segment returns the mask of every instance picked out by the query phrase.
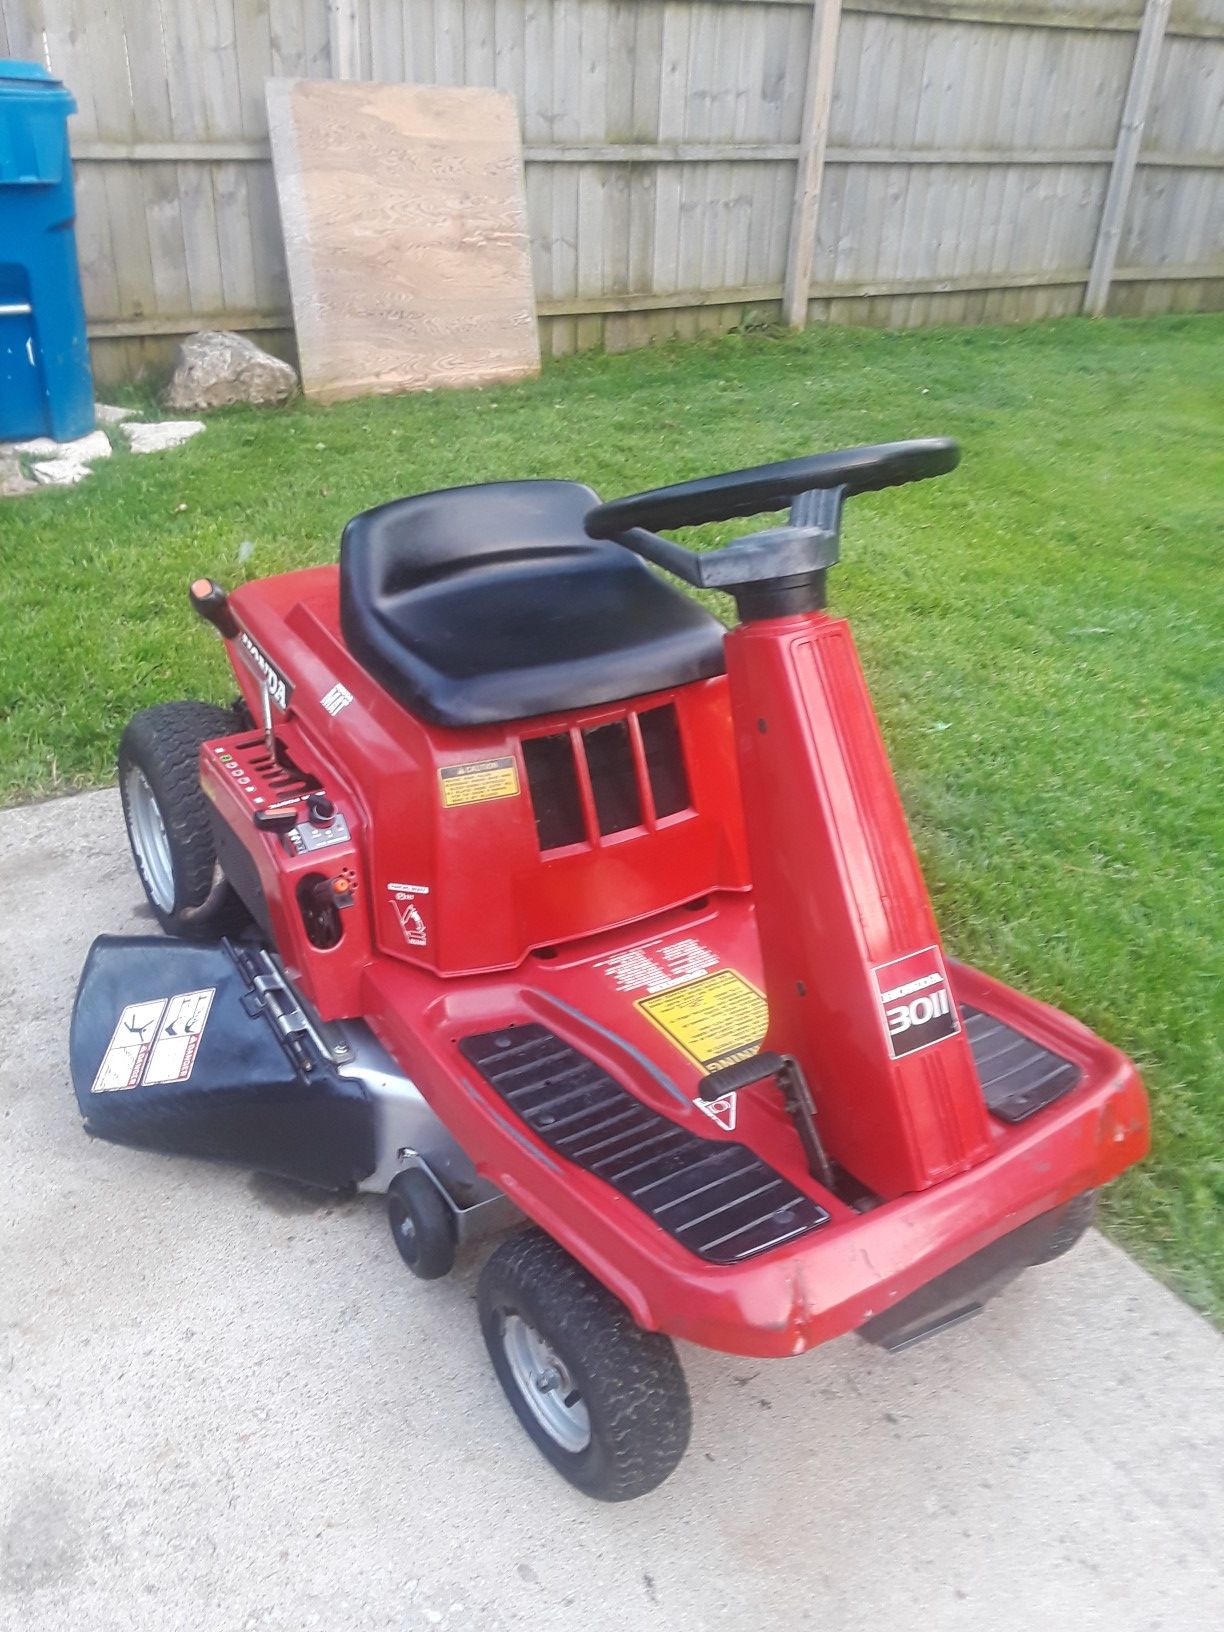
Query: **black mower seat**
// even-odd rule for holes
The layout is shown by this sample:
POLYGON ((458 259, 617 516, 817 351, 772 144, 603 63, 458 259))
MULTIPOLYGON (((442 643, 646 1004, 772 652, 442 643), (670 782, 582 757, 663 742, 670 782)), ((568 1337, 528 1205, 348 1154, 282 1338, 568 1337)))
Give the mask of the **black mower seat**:
POLYGON ((599 498, 582 484, 559 481, 520 481, 454 488, 391 502, 356 515, 344 529, 340 558, 340 607, 343 636, 356 660, 411 713, 439 726, 470 727, 610 702, 711 677, 724 671, 722 625, 622 546, 587 538, 582 519, 599 498))

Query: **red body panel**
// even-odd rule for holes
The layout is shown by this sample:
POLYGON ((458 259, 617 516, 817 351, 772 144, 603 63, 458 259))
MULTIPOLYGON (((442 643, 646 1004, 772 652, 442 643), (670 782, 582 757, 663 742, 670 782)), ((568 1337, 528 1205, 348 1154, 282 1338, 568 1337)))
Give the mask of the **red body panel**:
POLYGON ((878 1194, 891 1197, 928 1186, 982 1159, 989 1143, 986 1113, 966 1035, 956 1030, 897 1058, 890 1032, 874 972, 929 949, 931 970, 943 969, 938 932, 847 623, 817 614, 743 625, 729 636, 726 645, 770 1019, 768 1046, 799 1059, 811 1083, 825 1137, 834 1157, 878 1194))
MULTIPOLYGON (((985 1159, 951 1180, 859 1215, 809 1177, 796 1134, 772 1085, 742 1091, 735 1133, 724 1135, 688 1100, 695 1092, 700 1070, 661 1036, 609 974, 606 961, 626 944, 618 934, 505 977, 440 984, 404 967, 381 962, 370 968, 366 1009, 386 1046, 404 1065, 487 1175, 621 1297, 641 1324, 716 1349, 768 1357, 795 1353, 849 1331, 980 1247, 1059 1203, 1120 1173, 1146 1151, 1146 1102, 1131 1062, 1079 1024, 960 965, 952 969, 957 996, 1015 1025, 1081 1066, 1085 1079, 1071 1095, 1017 1128, 994 1122, 985 1159), (748 1145, 831 1212, 832 1224, 788 1246, 730 1268, 713 1268, 688 1253, 632 1204, 591 1174, 563 1162, 526 1132, 455 1048, 455 1038, 517 1021, 543 1022, 609 1071, 652 1107, 710 1138, 730 1137, 748 1145)), ((729 900, 703 914, 669 914, 641 945, 647 952, 692 936, 750 979, 759 971, 759 946, 751 903, 729 900)))
MULTIPOLYGON (((567 715, 461 731, 425 726, 396 703, 355 663, 339 635, 337 569, 319 567, 235 590, 230 602, 241 623, 292 684, 287 710, 278 710, 278 728, 295 763, 315 776, 364 831, 371 943, 377 952, 449 975, 515 967, 529 951, 641 918, 714 889, 747 889, 749 878, 724 680, 720 677, 660 698, 645 697, 567 715), (660 820, 647 811, 642 825, 606 837, 592 831, 585 842, 541 858, 523 761, 522 739, 587 728, 645 710, 660 701, 675 701, 684 737, 704 748, 688 757, 693 808, 660 820), (518 794, 447 807, 442 801, 441 772, 502 760, 514 763, 518 794), (424 946, 405 940, 389 883, 427 887, 417 899, 427 933, 424 946), (354 699, 332 716, 321 702, 339 683, 354 699)), ((322 968, 293 933, 279 948, 294 963, 325 1018, 354 1012, 332 1000, 322 968)), ((259 718, 259 672, 232 642, 236 672, 255 717, 259 718)), ((277 841, 259 836, 268 858, 278 854, 277 841)))
MULTIPOLYGON (((817 614, 750 626, 728 637, 728 677, 574 714, 459 732, 426 727, 393 701, 356 665, 340 638, 335 569, 313 569, 242 588, 231 603, 257 650, 229 645, 254 716, 272 663, 276 735, 292 765, 334 801, 350 829, 347 841, 300 855, 287 838, 254 827, 255 802, 280 796, 258 771, 259 733, 203 746, 202 781, 257 876, 280 955, 324 1018, 364 1017, 485 1174, 618 1295, 643 1325, 733 1353, 783 1356, 850 1330, 984 1245, 1140 1159, 1147 1145, 1146 1099, 1131 1063, 1076 1022, 957 964, 944 974, 932 915, 846 625, 817 614), (626 1198, 538 1141, 459 1052, 459 1038, 532 1020, 548 1026, 653 1108, 706 1138, 740 1140, 828 1210, 831 1222, 796 1241, 729 1268, 693 1256, 626 1198), (812 1083, 831 1154, 883 1200, 873 1211, 858 1213, 811 1178, 795 1128, 770 1081, 738 1094, 734 1133, 724 1133, 695 1102, 703 1049, 642 1005, 720 971, 768 994, 768 1044, 799 1059, 812 1083), (581 732, 621 718, 640 749, 639 713, 668 701, 677 708, 690 806, 658 818, 643 757, 635 760, 643 820, 618 834, 600 834, 581 732), (1082 1080, 1068 1095, 1016 1126, 989 1117, 951 995, 1001 1019, 1080 1066, 1082 1080), (567 732, 576 746, 584 831, 575 842, 541 852, 522 741, 567 732), (338 946, 312 946, 296 901, 302 878, 312 873, 353 883, 338 946), (476 773, 471 802, 449 803, 442 772, 476 773), (906 1054, 914 1015, 946 1033, 906 1054)), ((760 1023, 707 1044, 731 1058, 755 1054, 766 1034, 764 1011, 745 994, 760 1023)))

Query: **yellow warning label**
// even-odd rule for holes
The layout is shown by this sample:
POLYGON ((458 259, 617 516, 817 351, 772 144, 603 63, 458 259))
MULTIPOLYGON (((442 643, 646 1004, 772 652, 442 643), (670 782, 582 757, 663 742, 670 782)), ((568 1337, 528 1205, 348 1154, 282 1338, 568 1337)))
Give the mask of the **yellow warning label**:
POLYGON ((638 1000, 637 1007, 704 1071, 708 1072, 756 1055, 767 1029, 767 1009, 764 996, 733 969, 721 969, 690 983, 638 1000))
POLYGON ((516 763, 512 757, 508 756, 443 768, 439 771, 442 803, 448 808, 513 797, 519 795, 520 787, 516 763))

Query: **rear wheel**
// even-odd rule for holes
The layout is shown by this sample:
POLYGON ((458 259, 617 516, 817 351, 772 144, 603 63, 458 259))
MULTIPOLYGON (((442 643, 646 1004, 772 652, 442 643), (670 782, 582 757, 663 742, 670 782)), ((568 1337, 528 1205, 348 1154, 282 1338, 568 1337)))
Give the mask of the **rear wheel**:
POLYGON ((1063 1206, 1055 1227, 1038 1254, 1029 1261, 1035 1265, 1053 1261, 1070 1251, 1081 1239, 1093 1222, 1097 1199, 1097 1191, 1092 1190, 1081 1193, 1063 1206))
POLYGON ((123 733, 118 752, 118 777, 125 822, 136 868, 153 912, 167 934, 207 942, 242 929, 249 920, 247 910, 218 867, 205 798, 199 780, 199 747, 205 740, 230 734, 237 723, 229 710, 201 702, 185 701, 156 705, 136 713, 123 733))
POLYGON ((691 1410, 686 1383, 673 1346, 665 1336, 640 1329, 621 1303, 546 1234, 533 1228, 505 1240, 488 1261, 479 1281, 478 1304, 482 1329, 495 1372, 523 1428, 552 1466, 585 1494, 607 1501, 623 1501, 645 1494, 663 1482, 681 1461, 690 1436, 691 1410))

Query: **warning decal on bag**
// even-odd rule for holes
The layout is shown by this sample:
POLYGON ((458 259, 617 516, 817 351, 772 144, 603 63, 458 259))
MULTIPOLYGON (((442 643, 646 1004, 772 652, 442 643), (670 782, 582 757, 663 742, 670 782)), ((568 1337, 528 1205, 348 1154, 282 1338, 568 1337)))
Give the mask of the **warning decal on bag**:
POLYGON ((959 1033, 960 1026, 939 947, 932 946, 876 967, 873 971, 892 1058, 898 1059, 959 1033))
POLYGON ((515 758, 507 756, 467 764, 442 768, 439 772, 442 803, 444 807, 451 808, 516 796, 521 792, 515 758))
POLYGON ((706 1073, 756 1055, 767 1029, 767 1010, 764 996, 733 969, 721 969, 697 980, 638 1000, 636 1006, 678 1047, 706 1073))
POLYGON ((122 1012, 91 1087, 91 1092, 98 1093, 133 1088, 140 1082, 166 1005, 163 999, 127 1005, 122 1012))
POLYGON ((168 1000, 165 1013, 158 1031, 143 1078, 144 1085, 185 1081, 190 1078, 215 993, 215 987, 175 995, 168 1000))
POLYGON ((91 1093, 121 1091, 141 1086, 185 1081, 190 1078, 216 989, 208 988, 128 1005, 122 1011, 91 1087, 91 1093))

